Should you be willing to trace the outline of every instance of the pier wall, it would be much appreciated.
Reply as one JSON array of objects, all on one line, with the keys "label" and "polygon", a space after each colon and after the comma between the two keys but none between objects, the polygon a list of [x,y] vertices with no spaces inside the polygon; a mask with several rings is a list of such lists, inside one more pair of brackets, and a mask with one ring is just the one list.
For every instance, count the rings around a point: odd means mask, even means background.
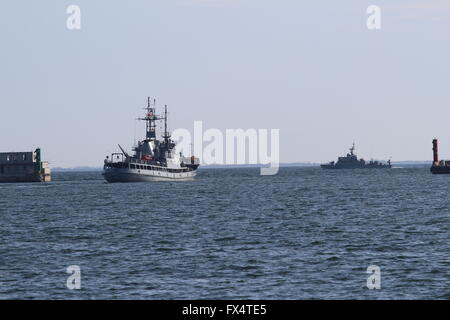
[{"label": "pier wall", "polygon": [[38,148],[35,152],[6,152],[0,153],[0,182],[47,182],[51,181],[51,176],[50,169],[47,162],[40,161],[40,151]]}]

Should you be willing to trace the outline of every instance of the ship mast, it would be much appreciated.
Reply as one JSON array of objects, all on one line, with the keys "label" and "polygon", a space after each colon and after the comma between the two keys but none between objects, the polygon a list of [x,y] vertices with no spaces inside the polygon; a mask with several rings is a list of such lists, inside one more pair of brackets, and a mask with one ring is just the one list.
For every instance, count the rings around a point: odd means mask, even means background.
[{"label": "ship mast", "polygon": [[163,137],[166,143],[167,143],[170,137],[170,134],[168,133],[167,126],[167,118],[168,120],[167,113],[167,105],[165,105],[165,111],[164,118],[165,122],[164,127],[165,125],[164,129],[164,133]]},{"label": "ship mast", "polygon": [[150,98],[149,96],[148,98],[148,103],[146,108],[145,106],[146,113],[145,117],[141,118],[138,118],[138,120],[146,121],[146,140],[156,140],[156,121],[161,119],[155,114],[156,103],[156,99],[153,100],[153,104],[151,103]]}]

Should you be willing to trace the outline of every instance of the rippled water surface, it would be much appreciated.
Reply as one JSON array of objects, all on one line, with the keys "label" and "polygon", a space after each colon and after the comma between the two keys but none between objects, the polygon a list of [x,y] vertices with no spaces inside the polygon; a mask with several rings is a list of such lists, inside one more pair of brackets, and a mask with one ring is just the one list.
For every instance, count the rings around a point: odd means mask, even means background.
[{"label": "rippled water surface", "polygon": [[[318,168],[282,168],[277,176],[259,176],[259,169],[202,169],[194,182],[170,182],[119,184],[105,184],[99,172],[69,173],[55,173],[51,184],[0,184],[0,298],[49,299],[279,299],[398,299],[403,298],[450,299],[450,176],[432,176],[427,169],[359,170],[323,171]],[[81,290],[69,290],[66,286],[68,265],[78,265],[81,269]],[[381,269],[381,290],[369,290],[366,285],[368,265],[378,265]]]}]

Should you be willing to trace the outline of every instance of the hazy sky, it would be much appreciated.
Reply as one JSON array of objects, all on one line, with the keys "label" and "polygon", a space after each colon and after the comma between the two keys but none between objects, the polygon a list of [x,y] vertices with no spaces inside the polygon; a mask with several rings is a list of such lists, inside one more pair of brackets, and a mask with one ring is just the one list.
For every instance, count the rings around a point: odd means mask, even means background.
[{"label": "hazy sky", "polygon": [[[358,154],[366,159],[421,160],[431,159],[431,141],[434,136],[440,139],[441,156],[450,158],[450,0],[334,0],[322,1],[276,0],[203,0],[117,1],[106,0],[38,1],[3,0],[0,7],[0,93],[0,151],[22,151],[41,146],[45,157],[54,166],[101,166],[105,155],[116,150],[117,142],[130,149],[135,137],[144,136],[142,124],[136,127],[134,119],[141,114],[147,96],[156,97],[161,104],[168,104],[171,112],[170,127],[192,129],[194,120],[203,120],[204,128],[280,128],[281,162],[329,161],[346,152],[352,142],[356,141]],[[71,31],[66,28],[66,9],[71,3],[81,7],[81,30]],[[366,27],[368,5],[379,5],[382,10],[382,30],[370,31]]]}]

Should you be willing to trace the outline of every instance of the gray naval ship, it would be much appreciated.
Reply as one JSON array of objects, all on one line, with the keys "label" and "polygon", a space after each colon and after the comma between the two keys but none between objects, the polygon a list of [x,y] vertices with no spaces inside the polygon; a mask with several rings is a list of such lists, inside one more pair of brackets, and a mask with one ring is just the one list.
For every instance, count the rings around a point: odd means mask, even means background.
[{"label": "gray naval ship", "polygon": [[[140,182],[161,181],[184,180],[193,180],[199,166],[199,159],[193,156],[189,157],[185,157],[180,153],[175,152],[176,146],[167,129],[167,106],[165,106],[164,116],[159,116],[155,114],[156,101],[151,102],[149,97],[145,116],[137,119],[146,122],[146,137],[143,141],[139,141],[134,149],[134,154],[130,155],[119,145],[121,152],[111,154],[111,157],[107,156],[104,162],[103,176],[109,183],[118,182]],[[156,138],[156,122],[164,119],[164,130],[161,141]]]},{"label": "gray naval ship", "polygon": [[350,152],[344,157],[339,157],[337,162],[333,161],[327,164],[322,164],[320,168],[327,169],[360,169],[358,168],[365,169],[385,169],[385,168],[389,169],[392,167],[389,159],[386,164],[378,161],[371,161],[367,162],[363,159],[358,159],[355,153],[354,154],[355,148],[354,142],[351,148],[350,147]]}]

